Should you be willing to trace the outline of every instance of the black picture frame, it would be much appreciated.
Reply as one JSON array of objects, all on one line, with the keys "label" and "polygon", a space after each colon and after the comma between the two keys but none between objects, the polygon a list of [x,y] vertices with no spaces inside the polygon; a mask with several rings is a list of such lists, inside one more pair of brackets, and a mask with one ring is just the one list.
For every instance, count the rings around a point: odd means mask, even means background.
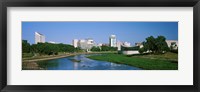
[{"label": "black picture frame", "polygon": [[[200,84],[199,62],[199,48],[200,44],[199,40],[200,30],[200,0],[1,0],[0,3],[0,57],[0,90],[3,92],[36,92],[34,91],[41,92],[55,92],[60,92],[64,91],[73,92],[92,91],[101,92],[99,91],[107,92],[111,91],[120,92],[161,92],[198,92],[200,91],[200,87],[199,82]],[[193,7],[193,36],[194,42],[193,40],[194,45],[193,52],[194,56],[193,57],[194,67],[193,69],[194,75],[193,81],[194,85],[183,85],[185,86],[177,85],[132,85],[134,86],[128,85],[117,85],[119,86],[113,85],[86,85],[88,86],[79,85],[75,86],[71,85],[64,86],[54,85],[50,86],[46,85],[38,86],[40,85],[24,85],[20,86],[16,85],[7,85],[7,7],[70,7],[68,6],[73,7]]]}]

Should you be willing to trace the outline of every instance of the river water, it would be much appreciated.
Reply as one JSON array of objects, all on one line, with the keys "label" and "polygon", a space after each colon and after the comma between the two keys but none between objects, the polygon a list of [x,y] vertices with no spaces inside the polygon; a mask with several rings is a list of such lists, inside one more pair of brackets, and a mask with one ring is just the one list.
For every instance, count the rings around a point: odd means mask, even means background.
[{"label": "river water", "polygon": [[[64,58],[55,59],[53,60],[43,61],[46,62],[46,66],[45,66],[47,70],[142,70],[139,68],[127,65],[122,64],[118,64],[110,62],[104,61],[93,60],[86,57],[87,56],[89,55],[75,55],[77,56],[73,56]],[[75,60],[77,61],[72,61]],[[80,62],[75,62],[78,61]]]}]

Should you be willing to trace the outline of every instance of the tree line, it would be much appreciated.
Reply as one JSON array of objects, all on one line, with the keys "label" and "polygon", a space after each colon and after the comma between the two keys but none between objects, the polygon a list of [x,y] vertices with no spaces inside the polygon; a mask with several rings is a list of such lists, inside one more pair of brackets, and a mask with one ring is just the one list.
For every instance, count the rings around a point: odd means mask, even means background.
[{"label": "tree line", "polygon": [[57,55],[59,51],[60,52],[70,52],[68,53],[76,52],[80,50],[80,48],[74,48],[74,46],[60,43],[60,44],[45,43],[41,43],[29,45],[31,44],[29,43],[25,40],[23,40],[22,43],[22,53],[36,53],[48,55]]},{"label": "tree line", "polygon": [[[31,44],[26,41],[28,40],[22,40],[22,53],[39,53],[41,55],[57,55],[59,51],[60,52],[66,52],[70,53],[84,51],[79,47],[75,48],[75,47],[71,45],[65,44],[60,43],[60,44],[44,43],[40,43],[29,45]],[[93,46],[91,49],[91,51],[117,51],[117,47],[103,46],[99,47]]]},{"label": "tree line", "polygon": [[98,47],[100,46],[93,46],[91,49],[91,51],[117,51],[117,47],[113,47],[102,45],[104,46]]}]

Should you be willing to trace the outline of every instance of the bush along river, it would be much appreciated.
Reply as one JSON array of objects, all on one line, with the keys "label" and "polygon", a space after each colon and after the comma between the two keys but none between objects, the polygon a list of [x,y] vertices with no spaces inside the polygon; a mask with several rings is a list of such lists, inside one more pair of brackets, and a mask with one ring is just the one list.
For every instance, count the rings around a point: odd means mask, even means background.
[{"label": "bush along river", "polygon": [[[103,61],[93,60],[86,57],[90,55],[80,54],[82,55],[78,55],[62,58],[52,60],[42,61],[37,61],[38,66],[42,68],[40,69],[51,70],[142,70],[139,68],[127,65],[121,64],[112,63],[112,62]],[[100,54],[89,54],[92,55],[102,55]]]}]

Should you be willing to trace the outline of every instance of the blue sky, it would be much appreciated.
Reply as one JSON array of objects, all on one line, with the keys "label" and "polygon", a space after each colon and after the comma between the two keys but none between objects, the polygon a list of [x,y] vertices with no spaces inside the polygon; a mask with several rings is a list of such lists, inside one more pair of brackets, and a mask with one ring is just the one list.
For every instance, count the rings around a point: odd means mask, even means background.
[{"label": "blue sky", "polygon": [[109,43],[109,36],[113,34],[116,35],[118,41],[126,42],[130,42],[133,46],[136,42],[140,42],[145,41],[145,38],[152,36],[156,37],[160,35],[165,36],[167,40],[178,40],[178,22],[22,22],[22,39],[24,40],[28,40],[29,43],[33,44],[34,42],[34,32],[38,32],[46,36],[46,42],[51,41],[68,44],[72,44],[72,40],[74,39],[78,39],[93,38],[96,43]]}]

